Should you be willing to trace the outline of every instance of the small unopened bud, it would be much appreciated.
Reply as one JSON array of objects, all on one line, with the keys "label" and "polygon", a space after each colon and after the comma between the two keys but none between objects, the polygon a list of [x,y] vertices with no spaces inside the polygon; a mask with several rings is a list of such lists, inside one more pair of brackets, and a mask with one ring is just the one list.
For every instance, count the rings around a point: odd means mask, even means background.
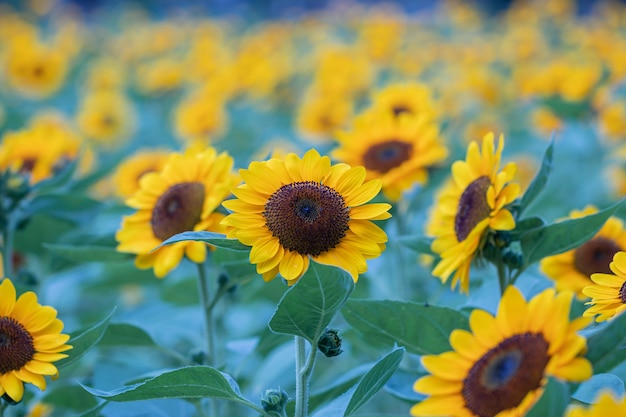
[{"label": "small unopened bud", "polygon": [[340,355],[343,351],[341,348],[342,340],[338,334],[338,330],[334,329],[326,329],[318,341],[318,349],[327,357],[332,357]]},{"label": "small unopened bud", "polygon": [[523,264],[523,255],[515,250],[508,249],[503,252],[503,260],[506,265],[513,269],[518,269],[522,268]]},{"label": "small unopened bud", "polygon": [[189,354],[190,360],[194,363],[199,364],[201,365],[206,363],[207,356],[205,352],[201,349],[200,348],[196,348],[189,352]]},{"label": "small unopened bud", "polygon": [[20,173],[10,172],[6,178],[6,183],[7,195],[11,198],[15,200],[20,200],[26,196],[30,192],[31,188],[29,184],[29,180],[28,176]]},{"label": "small unopened bud", "polygon": [[267,389],[264,395],[261,399],[261,404],[265,412],[271,413],[274,412],[283,415],[285,407],[290,398],[286,392],[279,388],[277,389]]}]

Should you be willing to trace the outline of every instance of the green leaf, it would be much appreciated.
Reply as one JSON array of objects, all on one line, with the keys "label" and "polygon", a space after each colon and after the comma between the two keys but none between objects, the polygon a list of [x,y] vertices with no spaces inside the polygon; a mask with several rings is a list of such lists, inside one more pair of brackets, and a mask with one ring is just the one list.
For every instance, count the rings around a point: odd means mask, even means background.
[{"label": "green leaf", "polygon": [[100,342],[99,346],[135,346],[137,347],[142,346],[144,347],[155,346],[156,344],[152,337],[144,330],[134,325],[126,323],[110,323]]},{"label": "green leaf", "polygon": [[576,391],[572,396],[575,400],[588,404],[596,403],[599,392],[609,390],[613,392],[616,398],[622,398],[626,389],[624,383],[617,375],[603,373],[594,375],[588,380],[580,384],[580,385]]},{"label": "green leaf", "polygon": [[519,206],[518,216],[531,205],[544,188],[547,182],[553,167],[554,136],[553,132],[550,144],[546,150],[543,157],[540,169],[529,185],[521,200],[520,207]]},{"label": "green leaf", "polygon": [[61,187],[70,181],[74,174],[78,165],[79,158],[75,158],[65,165],[61,170],[51,177],[41,181],[33,185],[32,192],[37,193],[48,192],[52,191]]},{"label": "green leaf", "polygon": [[537,229],[541,227],[545,226],[545,221],[539,217],[529,217],[516,222],[515,229],[509,232],[512,239],[519,239],[520,236],[530,231],[530,230]]},{"label": "green leaf", "polygon": [[51,385],[44,395],[41,399],[43,403],[54,406],[56,408],[63,408],[78,411],[85,411],[98,405],[98,401],[90,394],[86,392],[78,385],[63,385],[55,383]]},{"label": "green leaf", "polygon": [[605,373],[610,371],[616,366],[626,360],[626,314],[621,314],[602,326],[604,327],[596,332],[587,339],[587,343],[588,349],[586,357],[591,363],[595,373]]},{"label": "green leaf", "polygon": [[69,356],[55,363],[56,367],[59,369],[66,367],[79,359],[101,340],[108,326],[110,320],[116,309],[115,307],[106,317],[99,322],[85,329],[82,329],[71,333],[69,343],[73,348],[67,352]]},{"label": "green leaf", "polygon": [[308,270],[299,281],[284,294],[269,324],[270,329],[275,333],[301,336],[308,340],[314,347],[322,333],[348,298],[354,287],[353,281],[350,275],[345,271],[336,267],[319,264],[311,262]]},{"label": "green leaf", "polygon": [[[314,411],[324,404],[338,397],[343,393],[347,392],[350,388],[355,386],[357,383],[373,365],[373,363],[368,363],[364,364],[361,364],[344,372],[342,372],[330,381],[327,383],[323,384],[322,388],[311,393],[309,401],[309,408]],[[343,404],[347,406],[347,401]]]},{"label": "green leaf", "polygon": [[520,241],[525,267],[537,262],[546,257],[562,253],[577,247],[593,237],[604,224],[610,216],[614,214],[621,205],[622,200],[602,210],[582,218],[564,220],[545,226],[532,229],[522,235]]},{"label": "green leaf", "polygon": [[105,401],[81,414],[77,417],[96,417],[100,416],[100,411],[106,406],[108,402]]},{"label": "green leaf", "polygon": [[433,239],[434,238],[421,235],[412,235],[408,236],[401,236],[396,239],[400,244],[404,245],[418,253],[426,254],[431,255],[438,255],[432,251],[431,246]]},{"label": "green leaf", "polygon": [[120,402],[171,398],[192,399],[211,398],[228,400],[246,404],[251,404],[240,393],[239,388],[231,377],[213,368],[205,366],[191,366],[165,372],[157,376],[132,385],[109,391],[95,389],[82,385],[85,390],[95,396],[111,401]]},{"label": "green leaf", "polygon": [[570,399],[568,385],[565,383],[552,378],[550,378],[541,397],[528,413],[526,417],[531,417],[564,416]]},{"label": "green leaf", "polygon": [[134,259],[135,255],[127,253],[119,252],[113,247],[105,246],[91,246],[64,244],[52,244],[44,243],[43,246],[49,251],[54,254],[75,262],[81,263],[90,262],[120,262]]},{"label": "green leaf", "polygon": [[37,213],[43,213],[51,217],[77,224],[84,223],[93,220],[95,213],[102,209],[104,205],[99,201],[83,196],[71,194],[42,194],[34,197],[26,206],[21,214],[21,218],[28,218]]},{"label": "green leaf", "polygon": [[226,249],[238,251],[249,251],[251,247],[244,245],[236,239],[228,239],[222,234],[204,231],[187,231],[174,235],[163,242],[156,248],[166,245],[183,241],[198,241],[205,242],[214,246]]},{"label": "green leaf", "polygon": [[367,337],[377,341],[383,341],[389,343],[395,343],[406,348],[409,352],[422,355],[427,354],[438,354],[451,349],[448,339],[453,329],[469,329],[469,321],[467,317],[458,311],[450,308],[417,304],[418,303],[386,300],[350,300],[342,310],[342,314],[349,324]]},{"label": "green leaf", "polygon": [[405,348],[397,348],[387,355],[373,366],[365,375],[358,384],[352,396],[343,417],[351,416],[374,396],[385,384],[391,377],[397,369],[403,357]]}]

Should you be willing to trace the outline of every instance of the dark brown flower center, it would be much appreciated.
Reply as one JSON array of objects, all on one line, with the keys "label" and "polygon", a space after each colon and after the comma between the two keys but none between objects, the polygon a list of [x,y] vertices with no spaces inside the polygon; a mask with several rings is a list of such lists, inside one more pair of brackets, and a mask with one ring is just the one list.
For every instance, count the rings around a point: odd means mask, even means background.
[{"label": "dark brown flower center", "polygon": [[20,165],[19,172],[22,174],[31,174],[37,162],[37,158],[27,158],[22,161],[21,167]]},{"label": "dark brown flower center", "polygon": [[413,145],[410,143],[395,139],[389,139],[391,140],[376,144],[370,147],[363,156],[363,162],[366,169],[376,171],[381,173],[385,173],[399,166],[410,158],[413,150]]},{"label": "dark brown flower center", "polygon": [[594,273],[611,273],[609,265],[616,253],[623,250],[613,240],[603,237],[595,237],[577,248],[574,253],[574,267],[582,274],[588,277]]},{"label": "dark brown flower center", "polygon": [[267,226],[274,236],[278,238],[282,247],[303,255],[317,256],[336,247],[349,229],[349,210],[342,195],[332,188],[317,182],[307,181],[287,184],[278,189],[268,200],[263,213]]},{"label": "dark brown flower center", "polygon": [[516,407],[520,404],[527,394],[541,386],[545,368],[550,358],[548,354],[549,344],[540,333],[524,333],[509,337],[490,350],[473,365],[463,383],[462,394],[465,401],[466,408],[479,417],[493,417],[502,411]]},{"label": "dark brown flower center", "polygon": [[395,117],[397,117],[401,114],[412,114],[413,112],[409,107],[401,104],[397,104],[392,107],[392,111]]},{"label": "dark brown flower center", "polygon": [[186,183],[179,183],[172,186],[159,198],[152,212],[151,225],[155,237],[161,240],[165,240],[174,235],[186,231],[192,231],[201,218],[205,195],[205,189],[203,184],[196,182],[188,182]]},{"label": "dark brown flower center", "polygon": [[623,304],[626,304],[626,282],[624,282],[620,288],[619,292],[619,296]]},{"label": "dark brown flower center", "polygon": [[0,375],[13,371],[21,369],[34,357],[35,351],[32,335],[17,321],[13,318],[4,316],[0,318]]},{"label": "dark brown flower center", "polygon": [[490,215],[491,209],[488,204],[486,195],[491,182],[488,176],[483,176],[478,178],[468,185],[462,194],[459,201],[455,221],[455,232],[459,242],[464,241],[478,223],[479,223]]}]

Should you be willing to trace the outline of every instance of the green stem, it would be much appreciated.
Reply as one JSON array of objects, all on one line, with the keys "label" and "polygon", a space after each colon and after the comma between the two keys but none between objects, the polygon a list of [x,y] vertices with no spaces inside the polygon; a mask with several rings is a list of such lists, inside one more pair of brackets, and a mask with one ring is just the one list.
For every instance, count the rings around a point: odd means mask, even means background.
[{"label": "green stem", "polygon": [[315,365],[317,350],[312,345],[305,363],[306,352],[305,339],[299,336],[295,336],[296,352],[296,394],[295,417],[306,417],[308,412],[309,380]]},{"label": "green stem", "polygon": [[500,290],[501,295],[503,295],[509,282],[507,274],[507,269],[502,259],[502,256],[500,255],[496,263]]},{"label": "green stem", "polygon": [[200,400],[198,400],[193,402],[194,406],[195,406],[198,417],[207,417],[204,409],[202,406],[202,401]]},{"label": "green stem", "polygon": [[[211,288],[211,284],[206,272],[206,263],[198,263],[198,267],[199,289],[200,299],[205,319],[206,349],[206,364],[211,367],[215,367],[216,360],[215,337],[215,331],[214,320],[212,312],[214,303],[212,303],[210,298]],[[215,417],[219,416],[219,410],[218,403],[214,400],[209,400],[210,412],[210,417]]]},{"label": "green stem", "polygon": [[5,415],[5,411],[8,405],[4,400],[0,399],[0,417],[2,417]]},{"label": "green stem", "polygon": [[13,248],[14,226],[13,222],[10,218],[5,229],[2,234],[3,242],[2,254],[3,262],[3,268],[4,277],[8,277],[14,280],[13,271],[13,261],[12,263],[13,255]]}]

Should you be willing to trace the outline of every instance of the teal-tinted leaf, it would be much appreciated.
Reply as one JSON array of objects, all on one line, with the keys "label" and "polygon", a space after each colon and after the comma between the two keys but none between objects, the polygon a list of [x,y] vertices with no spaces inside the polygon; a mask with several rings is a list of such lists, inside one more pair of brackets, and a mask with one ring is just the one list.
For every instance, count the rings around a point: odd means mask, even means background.
[{"label": "teal-tinted leaf", "polygon": [[598,394],[602,391],[610,390],[616,398],[622,398],[625,391],[625,386],[623,381],[616,375],[603,373],[594,375],[588,380],[580,384],[576,392],[571,396],[576,400],[587,404],[591,404],[596,402],[598,398]]},{"label": "teal-tinted leaf", "polygon": [[50,192],[63,186],[71,180],[77,167],[79,158],[75,158],[67,163],[61,170],[56,173],[51,177],[41,181],[33,185],[32,191],[36,193]]},{"label": "teal-tinted leaf", "polygon": [[103,204],[96,200],[83,196],[72,194],[42,194],[34,197],[28,204],[21,215],[22,218],[28,218],[37,213],[43,213],[49,216],[76,224],[83,223],[92,220],[97,212],[103,208]]},{"label": "teal-tinted leaf", "polygon": [[106,406],[107,402],[105,401],[78,416],[79,417],[96,417],[100,416],[100,411]]},{"label": "teal-tinted leaf", "polygon": [[564,416],[570,398],[568,385],[565,383],[552,378],[550,378],[543,394],[539,400],[528,413],[526,417],[531,417]]},{"label": "teal-tinted leaf", "polygon": [[114,247],[104,246],[90,246],[63,244],[48,244],[44,243],[43,246],[49,251],[54,254],[75,262],[81,263],[90,262],[118,262],[127,261],[132,259],[136,256],[133,254],[118,252]]},{"label": "teal-tinted leaf", "polygon": [[44,403],[55,407],[56,408],[63,408],[79,412],[88,410],[98,405],[98,401],[90,394],[86,392],[78,385],[63,385],[55,383],[50,386],[41,400]]},{"label": "teal-tinted leaf", "polygon": [[324,384],[323,388],[311,393],[309,401],[309,407],[311,410],[315,410],[332,399],[339,397],[343,393],[347,392],[350,388],[355,386],[358,382],[373,365],[373,363],[365,363],[340,374],[330,382]]},{"label": "teal-tinted leaf", "polygon": [[345,271],[336,267],[328,266],[311,262],[308,270],[299,281],[284,294],[269,324],[270,329],[276,333],[302,336],[315,346],[320,336],[335,315],[344,304],[354,287],[353,281],[350,275]]},{"label": "teal-tinted leaf", "polygon": [[228,239],[222,234],[204,231],[187,231],[175,235],[166,240],[157,247],[183,241],[201,241],[221,248],[239,251],[249,251],[251,247],[244,245],[236,239]]},{"label": "teal-tinted leaf", "polygon": [[73,332],[70,335],[70,339],[68,342],[73,348],[66,352],[69,356],[55,363],[56,367],[60,369],[69,365],[75,362],[79,359],[89,350],[99,342],[103,336],[108,326],[110,319],[115,311],[115,307],[104,319],[90,327]]},{"label": "teal-tinted leaf", "polygon": [[588,338],[587,342],[588,350],[586,356],[591,363],[595,373],[604,373],[608,372],[626,359],[626,314],[620,314],[609,322],[604,325],[602,329],[596,332]]},{"label": "teal-tinted leaf", "polygon": [[553,167],[554,136],[554,135],[553,133],[550,144],[546,150],[543,157],[541,166],[538,172],[529,185],[521,200],[518,215],[520,214],[531,205],[544,188],[547,182]]},{"label": "teal-tinted leaf", "polygon": [[433,239],[434,238],[421,235],[413,235],[409,236],[400,236],[397,240],[400,244],[404,245],[418,253],[426,254],[431,255],[437,255],[432,251],[431,246]]},{"label": "teal-tinted leaf", "polygon": [[406,348],[410,352],[422,355],[427,354],[438,354],[451,349],[448,339],[451,332],[455,329],[469,329],[468,318],[458,311],[446,307],[430,306],[413,303],[387,300],[349,300],[342,310],[342,314],[349,324],[367,337],[377,341],[385,341],[390,344],[395,343]]},{"label": "teal-tinted leaf", "polygon": [[378,362],[366,373],[357,386],[344,413],[344,417],[351,416],[377,393],[392,376],[399,366],[404,354],[404,348],[398,348],[391,352]]},{"label": "teal-tinted leaf", "polygon": [[522,235],[527,232],[531,230],[539,228],[545,226],[545,221],[538,217],[530,217],[516,222],[515,229],[509,232],[513,239],[518,239]]},{"label": "teal-tinted leaf", "polygon": [[243,403],[249,402],[241,396],[239,389],[230,377],[213,368],[205,366],[191,366],[165,372],[157,376],[136,384],[109,391],[101,390],[84,386],[82,387],[94,396],[108,400],[118,402],[146,400],[164,398],[171,398],[192,399],[211,398],[228,400]]},{"label": "teal-tinted leaf", "polygon": [[543,227],[532,229],[522,235],[520,242],[524,260],[524,265],[528,266],[546,257],[558,254],[576,248],[594,236],[607,220],[620,207],[622,202],[620,201],[598,212],[582,218],[570,219],[554,223]]},{"label": "teal-tinted leaf", "polygon": [[110,323],[100,342],[99,346],[155,346],[155,343],[152,337],[144,330],[134,325],[126,323]]}]

